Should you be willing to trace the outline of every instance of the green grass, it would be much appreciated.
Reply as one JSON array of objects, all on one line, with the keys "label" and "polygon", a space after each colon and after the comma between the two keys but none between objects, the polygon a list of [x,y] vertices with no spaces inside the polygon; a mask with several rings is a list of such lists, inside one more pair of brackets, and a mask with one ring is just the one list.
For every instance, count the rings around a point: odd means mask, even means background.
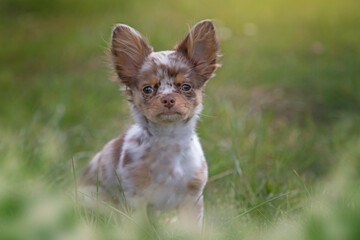
[{"label": "green grass", "polygon": [[5,239],[53,239],[57,238],[132,239],[180,239],[197,238],[166,227],[154,230],[137,218],[119,223],[118,218],[121,214],[117,211],[104,215],[86,211],[76,204],[74,193],[74,180],[93,155],[109,140],[124,131],[132,122],[125,99],[119,91],[116,83],[109,81],[111,74],[106,54],[112,26],[116,23],[125,23],[134,27],[149,39],[155,50],[169,49],[184,36],[189,26],[200,20],[208,18],[215,19],[221,42],[223,66],[207,85],[203,115],[198,125],[198,132],[208,161],[210,180],[204,192],[206,215],[205,239],[360,239],[360,209],[359,175],[360,171],[360,4],[357,0],[317,0],[222,1],[118,1],[112,0],[88,1],[2,0],[0,6],[0,238]]}]

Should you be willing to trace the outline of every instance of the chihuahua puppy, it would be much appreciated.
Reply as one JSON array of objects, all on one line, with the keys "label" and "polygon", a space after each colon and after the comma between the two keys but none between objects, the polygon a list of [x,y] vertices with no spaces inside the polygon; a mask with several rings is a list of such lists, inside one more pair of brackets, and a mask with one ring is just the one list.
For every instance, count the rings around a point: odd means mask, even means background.
[{"label": "chihuahua puppy", "polygon": [[186,37],[170,51],[154,52],[152,48],[137,31],[127,25],[117,24],[113,30],[111,45],[111,54],[114,68],[119,82],[125,85],[126,93],[135,123],[127,132],[107,143],[101,151],[96,154],[84,171],[79,180],[79,189],[87,196],[97,196],[106,201],[126,201],[132,208],[137,209],[148,207],[159,210],[166,210],[177,209],[179,219],[192,219],[201,225],[203,214],[203,200],[202,193],[208,177],[206,160],[195,130],[196,123],[202,108],[202,102],[204,95],[204,88],[207,80],[214,76],[214,72],[218,67],[218,56],[219,46],[213,23],[209,20],[204,20],[192,27]]}]

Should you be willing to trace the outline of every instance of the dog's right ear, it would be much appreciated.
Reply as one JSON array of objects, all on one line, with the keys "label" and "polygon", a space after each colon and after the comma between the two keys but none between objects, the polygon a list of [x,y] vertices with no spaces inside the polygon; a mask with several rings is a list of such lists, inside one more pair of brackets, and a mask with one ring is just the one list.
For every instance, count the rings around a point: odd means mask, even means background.
[{"label": "dog's right ear", "polygon": [[121,24],[117,24],[113,30],[111,46],[111,50],[112,58],[115,70],[122,83],[129,87],[134,86],[136,78],[137,73],[142,64],[144,60],[152,51],[151,46],[147,44],[140,34],[135,30],[127,25]]}]

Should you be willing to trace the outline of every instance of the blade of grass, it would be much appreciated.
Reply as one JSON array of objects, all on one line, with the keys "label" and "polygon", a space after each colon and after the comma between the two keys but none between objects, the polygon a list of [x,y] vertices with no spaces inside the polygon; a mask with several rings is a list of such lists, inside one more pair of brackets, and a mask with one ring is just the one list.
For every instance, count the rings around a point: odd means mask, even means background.
[{"label": "blade of grass", "polygon": [[285,193],[280,195],[267,200],[253,207],[238,215],[230,219],[229,221],[231,221],[241,217],[255,210],[256,210],[262,206],[267,204],[278,199],[283,197],[289,194],[290,193]]},{"label": "blade of grass", "polygon": [[228,170],[227,170],[218,174],[215,175],[209,178],[208,183],[210,183],[216,181],[225,177],[234,173],[234,171],[230,169]]},{"label": "blade of grass", "polygon": [[306,192],[309,198],[311,195],[305,183],[301,177],[300,176],[294,168],[293,171],[295,175],[296,175],[303,185]]},{"label": "blade of grass", "polygon": [[121,207],[126,210],[127,213],[129,213],[131,209],[130,208],[128,204],[125,196],[124,191],[122,187],[121,181],[117,173],[115,168],[113,168],[115,173],[115,175],[117,179],[119,186],[120,195],[122,196],[124,203],[121,201],[120,202]]},{"label": "blade of grass", "polygon": [[74,183],[75,197],[75,202],[77,205],[78,201],[77,186],[77,179],[75,169],[74,163],[74,159],[72,157],[72,168],[74,180],[75,184]]},{"label": "blade of grass", "polygon": [[96,191],[97,192],[96,199],[96,222],[98,221],[99,217],[99,175],[97,171],[97,176]]}]

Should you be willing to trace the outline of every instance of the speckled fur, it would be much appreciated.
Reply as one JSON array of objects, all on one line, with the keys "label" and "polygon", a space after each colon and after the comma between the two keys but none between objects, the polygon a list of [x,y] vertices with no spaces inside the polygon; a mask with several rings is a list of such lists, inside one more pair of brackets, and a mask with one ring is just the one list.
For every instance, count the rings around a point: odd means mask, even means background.
[{"label": "speckled fur", "polygon": [[[125,134],[110,141],[92,160],[83,173],[79,181],[80,191],[86,192],[85,196],[97,196],[96,187],[98,183],[100,196],[102,200],[124,201],[119,193],[123,191],[127,203],[135,209],[139,209],[150,206],[155,209],[162,210],[178,209],[180,218],[192,219],[201,224],[203,213],[203,202],[202,193],[208,177],[206,160],[195,130],[197,120],[202,108],[202,101],[204,92],[205,82],[214,75],[213,73],[217,67],[218,45],[214,27],[211,21],[206,20],[195,25],[181,43],[172,51],[153,52],[151,47],[146,43],[138,32],[128,26],[120,24],[114,28],[111,49],[115,70],[121,82],[126,85],[130,106],[135,123]],[[175,102],[171,107],[165,105],[164,97],[168,97]],[[146,86],[150,86],[153,91],[149,94],[143,90]],[[190,90],[183,85],[190,85]]]}]

